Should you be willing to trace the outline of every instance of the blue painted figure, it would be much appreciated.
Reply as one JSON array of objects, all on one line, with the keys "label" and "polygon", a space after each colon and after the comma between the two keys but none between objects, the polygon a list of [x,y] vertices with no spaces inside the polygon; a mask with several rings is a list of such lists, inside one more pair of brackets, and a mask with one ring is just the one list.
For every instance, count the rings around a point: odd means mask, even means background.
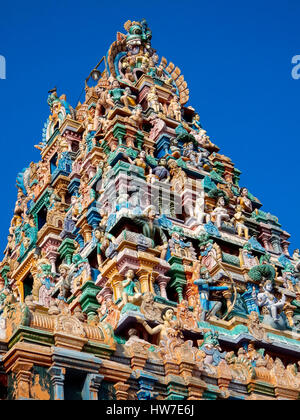
[{"label": "blue painted figure", "polygon": [[214,301],[210,300],[210,295],[212,291],[223,291],[231,289],[229,286],[212,286],[218,280],[214,280],[210,275],[208,271],[205,267],[202,267],[200,271],[200,278],[193,283],[198,286],[198,288],[200,299],[200,303],[202,311],[200,317],[200,321],[204,321],[211,317],[216,316],[217,312],[221,310],[222,303],[218,301]]}]

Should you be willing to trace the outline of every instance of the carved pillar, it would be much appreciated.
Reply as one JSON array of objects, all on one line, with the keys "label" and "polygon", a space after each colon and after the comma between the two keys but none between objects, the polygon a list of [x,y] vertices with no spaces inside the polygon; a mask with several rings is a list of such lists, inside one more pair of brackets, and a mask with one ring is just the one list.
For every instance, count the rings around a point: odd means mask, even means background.
[{"label": "carved pillar", "polygon": [[206,383],[202,380],[201,379],[190,376],[187,380],[188,396],[187,400],[201,400],[204,392],[207,387]]},{"label": "carved pillar", "polygon": [[139,279],[141,287],[141,291],[142,293],[146,293],[149,292],[154,293],[153,285],[152,280],[152,275],[150,275],[155,273],[150,273],[150,272],[144,269],[139,269],[136,273]]},{"label": "carved pillar", "polygon": [[227,363],[223,360],[222,359],[217,368],[218,378],[218,385],[220,389],[223,393],[228,394],[228,388],[230,383],[232,379],[232,376],[231,371]]},{"label": "carved pillar", "polygon": [[289,248],[290,242],[286,240],[283,240],[281,243],[282,249],[284,254],[289,257],[290,256],[289,252]]},{"label": "carved pillar", "polygon": [[127,400],[128,398],[128,391],[130,387],[131,386],[122,382],[119,382],[115,384],[114,387],[116,391],[116,396],[117,400]]},{"label": "carved pillar", "polygon": [[158,379],[154,376],[148,373],[138,370],[135,375],[137,378],[139,386],[139,391],[137,392],[137,396],[139,400],[153,400],[157,398],[158,394],[157,392],[154,392],[154,386]]},{"label": "carved pillar", "polygon": [[167,283],[169,282],[169,278],[165,276],[160,275],[157,279],[157,283],[158,283],[160,289],[161,297],[162,297],[168,300],[166,289]]},{"label": "carved pillar", "polygon": [[169,262],[171,266],[171,275],[172,281],[170,285],[172,287],[177,291],[179,303],[183,300],[183,289],[187,282],[184,268],[183,264],[182,259],[176,256],[172,256],[169,260],[168,262]]},{"label": "carved pillar", "polygon": [[48,373],[49,373],[51,377],[51,381],[53,388],[54,396],[54,400],[64,400],[64,386],[65,372],[65,368],[54,366],[53,366],[48,369]]},{"label": "carved pillar", "polygon": [[30,397],[30,390],[32,378],[32,374],[31,370],[33,366],[33,364],[32,363],[24,362],[16,362],[16,363],[12,369],[12,372],[16,374],[17,389],[16,394],[16,399],[29,399]]},{"label": "carved pillar", "polygon": [[61,258],[66,260],[66,264],[69,265],[72,263],[72,257],[74,253],[75,249],[75,247],[74,240],[69,238],[65,238],[61,245],[58,249],[58,251],[60,254]]},{"label": "carved pillar", "polygon": [[61,243],[61,239],[60,238],[53,235],[49,236],[47,236],[42,245],[42,249],[45,251],[46,255],[49,260],[51,264],[52,270],[52,272],[56,273],[56,261],[59,254],[58,249]]},{"label": "carved pillar", "polygon": [[118,144],[121,145],[123,144],[123,139],[126,133],[126,127],[122,124],[118,123],[114,125],[113,132],[114,137],[118,140]]},{"label": "carved pillar", "polygon": [[95,374],[87,374],[85,382],[82,393],[82,399],[85,400],[98,400],[98,392],[101,384],[104,377],[103,375]]},{"label": "carved pillar", "polygon": [[49,250],[46,255],[50,262],[51,264],[53,274],[54,273],[56,272],[56,264],[57,256],[59,255],[58,252],[57,252],[53,250]]},{"label": "carved pillar", "polygon": [[83,237],[85,243],[91,241],[92,237],[92,228],[88,223],[85,217],[76,225],[80,228],[80,233]]},{"label": "carved pillar", "polygon": [[272,246],[270,242],[271,235],[268,233],[263,231],[259,236],[259,238],[263,243],[264,248],[268,251],[271,251],[272,253],[273,249]]}]

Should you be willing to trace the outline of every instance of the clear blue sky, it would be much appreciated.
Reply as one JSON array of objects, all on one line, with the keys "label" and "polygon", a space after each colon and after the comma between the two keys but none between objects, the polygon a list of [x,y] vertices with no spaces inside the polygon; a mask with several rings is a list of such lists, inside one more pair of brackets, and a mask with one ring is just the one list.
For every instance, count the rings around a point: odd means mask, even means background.
[{"label": "clear blue sky", "polygon": [[76,105],[86,77],[114,40],[117,31],[123,31],[124,21],[146,18],[153,32],[152,46],[162,55],[180,67],[189,85],[191,95],[189,104],[197,109],[212,141],[221,147],[221,152],[231,157],[242,173],[241,183],[262,201],[264,210],[276,215],[285,230],[292,234],[290,252],[300,246],[299,203],[299,154],[300,150],[299,103],[300,81],[291,78],[292,57],[300,53],[300,35],[299,28],[300,0],[269,1],[198,0],[180,1],[176,0],[126,1],[115,0],[103,2],[98,0],[25,1],[16,0],[1,4],[0,29],[0,54],[7,59],[7,80],[0,80],[0,136],[2,159],[0,170],[1,193],[0,224],[0,250],[4,248],[16,197],[15,179],[18,172],[32,161],[39,161],[39,152],[32,147],[41,140],[42,127],[50,112],[46,102],[48,89],[57,86],[59,94],[66,93],[69,103]]}]

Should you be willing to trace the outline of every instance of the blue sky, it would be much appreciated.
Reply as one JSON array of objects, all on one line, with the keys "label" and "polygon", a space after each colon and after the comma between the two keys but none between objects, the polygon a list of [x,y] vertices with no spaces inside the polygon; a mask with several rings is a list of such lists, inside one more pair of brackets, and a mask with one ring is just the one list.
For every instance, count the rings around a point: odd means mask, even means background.
[{"label": "blue sky", "polygon": [[4,248],[16,197],[15,179],[18,172],[32,161],[39,161],[39,152],[32,147],[41,140],[42,127],[49,114],[47,99],[47,91],[57,85],[59,94],[66,93],[69,102],[76,107],[86,77],[114,40],[117,31],[124,32],[123,25],[127,20],[139,20],[145,16],[153,33],[152,46],[162,55],[180,67],[190,88],[190,103],[200,114],[202,123],[214,143],[221,147],[221,152],[229,156],[242,172],[241,186],[245,186],[262,201],[264,210],[277,216],[283,228],[292,235],[290,251],[300,246],[300,225],[298,219],[299,159],[300,145],[299,108],[300,80],[294,80],[291,76],[293,56],[300,54],[299,31],[300,1],[296,0],[275,1],[191,0],[185,2],[176,0],[142,2],[134,0],[105,2],[92,0],[86,1],[17,1],[1,4],[0,31],[0,55],[5,56],[7,65],[7,80],[0,80],[0,139],[2,158],[0,177],[2,197],[0,211],[0,250]]}]

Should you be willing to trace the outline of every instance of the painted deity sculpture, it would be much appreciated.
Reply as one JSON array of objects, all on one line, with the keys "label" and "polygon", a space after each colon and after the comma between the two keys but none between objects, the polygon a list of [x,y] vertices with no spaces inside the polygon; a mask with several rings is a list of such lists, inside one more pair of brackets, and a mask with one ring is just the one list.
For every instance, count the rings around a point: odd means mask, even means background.
[{"label": "painted deity sculpture", "polygon": [[198,340],[199,350],[205,354],[204,365],[208,367],[211,366],[217,366],[220,364],[221,360],[225,360],[227,352],[222,352],[221,349],[218,338],[218,333],[210,330],[204,332],[203,336],[203,340]]},{"label": "painted deity sculpture", "polygon": [[[160,258],[165,260],[168,244],[167,238],[166,236],[156,219],[156,209],[154,205],[149,205],[144,211],[142,216],[138,216],[133,219],[135,223],[142,228],[143,235],[152,240],[154,245],[157,246],[160,251]],[[162,242],[162,245],[158,244]]]},{"label": "painted deity sculpture", "polygon": [[155,141],[158,137],[163,131],[166,127],[166,123],[160,118],[158,116],[156,113],[152,113],[148,119],[149,122],[152,126],[152,128],[149,134],[149,139]]},{"label": "painted deity sculpture", "polygon": [[177,320],[174,320],[175,313],[173,308],[167,308],[163,309],[161,313],[161,320],[164,322],[153,328],[150,327],[147,322],[140,318],[137,318],[137,321],[141,323],[149,335],[154,335],[158,334],[157,342],[161,346],[166,346],[167,342],[170,337],[175,339],[179,344],[183,344],[182,335],[180,325]]},{"label": "painted deity sculpture", "polygon": [[253,288],[253,298],[258,306],[258,307],[267,309],[272,318],[275,322],[279,321],[279,311],[281,311],[286,303],[286,298],[284,294],[279,301],[275,296],[273,288],[273,285],[271,281],[266,281],[263,287],[263,291],[257,294],[255,288]]},{"label": "painted deity sculpture", "polygon": [[152,108],[155,113],[159,114],[160,112],[160,108],[161,108],[157,94],[156,88],[154,85],[150,90],[147,96],[147,100],[150,108]]},{"label": "painted deity sculpture", "polygon": [[204,190],[203,190],[199,192],[199,196],[197,198],[195,202],[195,206],[193,211],[193,215],[196,219],[199,224],[208,223],[210,222],[210,214],[206,213],[205,210],[205,195]]},{"label": "painted deity sculpture", "polygon": [[183,240],[182,236],[177,231],[173,231],[171,237],[169,241],[169,245],[170,251],[172,255],[176,255],[181,257],[192,258],[192,259],[196,257],[195,251],[193,247],[191,242],[187,242]]},{"label": "painted deity sculpture", "polygon": [[217,200],[217,204],[211,214],[211,219],[216,225],[218,229],[222,229],[222,222],[227,222],[231,219],[230,218],[228,211],[225,206],[225,200],[222,196]]},{"label": "painted deity sculpture", "polygon": [[142,130],[143,126],[143,122],[144,120],[142,114],[142,109],[141,105],[137,105],[133,110],[132,115],[126,119],[126,123],[127,122],[140,130]]},{"label": "painted deity sculpture", "polygon": [[176,94],[171,100],[168,109],[168,115],[175,120],[180,122],[181,120],[181,107],[178,96]]},{"label": "painted deity sculpture", "polygon": [[51,114],[45,124],[36,148],[41,152],[40,162],[28,164],[17,176],[17,195],[3,259],[0,265],[0,399],[59,399],[72,397],[123,400],[152,399],[299,399],[300,381],[299,347],[300,327],[300,259],[298,249],[291,258],[288,251],[289,236],[275,216],[260,209],[261,203],[247,189],[239,187],[241,174],[229,157],[220,154],[200,122],[200,116],[189,103],[189,90],[180,68],[158,55],[151,45],[151,31],[144,19],[139,22],[128,20],[103,58],[87,79],[84,98],[74,109],[53,88],[48,97]]},{"label": "painted deity sculpture", "polygon": [[100,225],[99,228],[95,229],[94,233],[95,239],[97,243],[97,257],[98,267],[100,268],[106,256],[106,252],[111,248],[115,249],[116,248],[115,241],[115,237],[109,233],[105,231],[105,227]]},{"label": "painted deity sculpture", "polygon": [[217,253],[213,242],[210,238],[209,240],[209,235],[205,234],[201,234],[199,238],[200,253],[199,260],[201,263],[201,265],[205,266],[208,270],[212,270],[214,268],[217,263]]},{"label": "painted deity sculpture", "polygon": [[202,267],[200,271],[200,278],[193,283],[198,287],[200,302],[202,310],[201,315],[201,321],[204,321],[212,317],[215,317],[222,307],[222,303],[219,301],[215,301],[211,300],[211,293],[215,291],[223,291],[230,290],[230,286],[215,286],[214,284],[218,283],[218,280],[212,278],[206,268]]},{"label": "painted deity sculpture", "polygon": [[232,220],[237,230],[238,235],[241,237],[245,237],[246,240],[250,239],[249,238],[249,229],[245,225],[244,220],[245,222],[245,218],[243,215],[243,211],[242,213],[243,207],[240,205],[239,204],[236,208],[236,212],[234,215]]},{"label": "painted deity sculpture", "polygon": [[165,158],[161,158],[159,161],[158,166],[154,167],[156,168],[151,169],[150,173],[154,176],[152,177],[151,178],[151,182],[154,183],[156,179],[157,180],[161,182],[166,182],[166,183],[170,181],[170,173],[168,169],[167,168],[167,161]]},{"label": "painted deity sculpture", "polygon": [[251,213],[253,208],[252,207],[252,203],[250,199],[248,197],[248,189],[244,187],[240,189],[240,195],[237,199],[237,203],[242,207],[245,212],[247,212]]},{"label": "painted deity sculpture", "polygon": [[128,303],[133,304],[135,304],[139,302],[141,298],[141,294],[139,289],[137,286],[137,282],[133,279],[135,279],[135,274],[133,270],[128,270],[125,275],[125,277],[123,281],[122,282],[122,302],[124,306],[128,304]]},{"label": "painted deity sculpture", "polygon": [[168,161],[168,166],[170,171],[171,179],[170,184],[171,182],[172,190],[173,190],[178,193],[182,193],[184,186],[187,181],[187,176],[185,172],[182,168],[178,166],[177,162],[173,159],[172,159]]},{"label": "painted deity sculpture", "polygon": [[51,265],[46,264],[42,264],[44,265],[41,265],[42,273],[40,277],[41,286],[39,290],[39,304],[49,308],[51,304],[52,298],[52,292],[54,291],[55,285],[54,279],[52,274],[51,271]]}]

